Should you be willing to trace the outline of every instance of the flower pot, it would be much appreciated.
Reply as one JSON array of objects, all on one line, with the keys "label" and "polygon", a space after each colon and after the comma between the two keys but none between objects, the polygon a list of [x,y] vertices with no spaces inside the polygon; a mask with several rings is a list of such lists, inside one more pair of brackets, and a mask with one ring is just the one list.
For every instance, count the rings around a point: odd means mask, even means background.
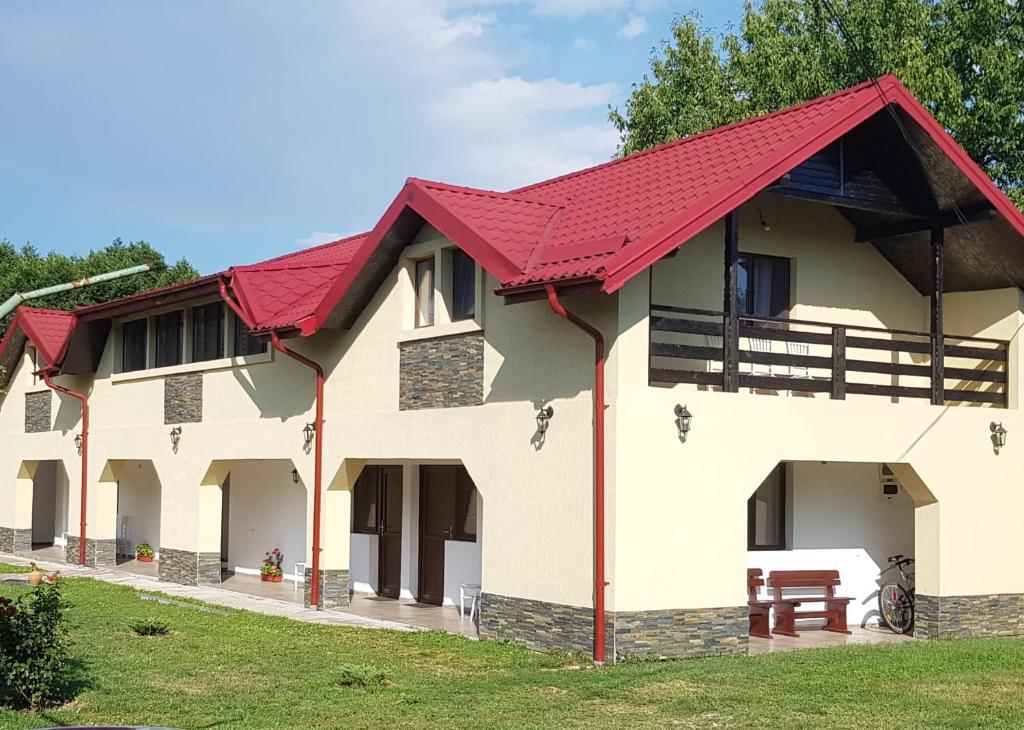
[{"label": "flower pot", "polygon": [[43,572],[39,571],[32,571],[27,574],[27,581],[30,586],[36,586],[40,585],[42,581],[44,576]]},{"label": "flower pot", "polygon": [[284,575],[261,574],[261,580],[264,582],[268,582],[281,583]]},{"label": "flower pot", "polygon": [[155,556],[151,555],[137,555],[136,558],[138,562],[149,563],[153,562]]}]

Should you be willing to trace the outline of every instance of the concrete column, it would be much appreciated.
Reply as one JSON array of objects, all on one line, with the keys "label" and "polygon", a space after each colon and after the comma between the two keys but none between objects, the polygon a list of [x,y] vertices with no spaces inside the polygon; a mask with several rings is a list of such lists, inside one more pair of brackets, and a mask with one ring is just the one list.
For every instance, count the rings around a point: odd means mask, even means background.
[{"label": "concrete column", "polygon": [[204,585],[219,584],[221,580],[221,541],[223,485],[230,472],[231,460],[211,462],[197,484],[179,491],[170,486],[178,475],[194,474],[189,466],[171,474],[167,466],[161,474],[161,540],[159,566],[159,579],[189,585]]},{"label": "concrete column", "polygon": [[24,461],[20,466],[12,488],[7,494],[0,496],[0,552],[13,553],[31,551],[33,482],[39,463],[38,461]]},{"label": "concrete column", "polygon": [[[345,460],[323,495],[321,511],[319,597],[318,608],[332,608],[350,605],[350,544],[352,489],[364,465],[363,461]],[[312,581],[312,494],[310,491],[308,531],[310,547],[307,551],[305,578],[305,603],[310,606]]]}]

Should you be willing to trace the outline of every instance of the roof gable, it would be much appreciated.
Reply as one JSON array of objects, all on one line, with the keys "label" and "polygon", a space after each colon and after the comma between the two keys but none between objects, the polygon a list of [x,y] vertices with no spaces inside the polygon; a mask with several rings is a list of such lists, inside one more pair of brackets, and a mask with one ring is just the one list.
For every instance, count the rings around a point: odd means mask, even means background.
[{"label": "roof gable", "polygon": [[75,315],[66,311],[24,307],[18,309],[0,344],[0,365],[6,371],[0,378],[3,383],[8,382],[13,373],[14,365],[21,356],[25,342],[30,342],[36,349],[45,368],[58,367],[64,357],[69,339],[75,325]]}]

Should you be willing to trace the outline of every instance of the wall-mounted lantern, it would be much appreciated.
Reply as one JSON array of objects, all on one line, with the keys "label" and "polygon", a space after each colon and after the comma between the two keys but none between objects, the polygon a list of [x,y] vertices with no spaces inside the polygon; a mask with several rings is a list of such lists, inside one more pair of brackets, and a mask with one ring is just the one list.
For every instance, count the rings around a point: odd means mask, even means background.
[{"label": "wall-mounted lantern", "polygon": [[172,448],[176,454],[179,446],[182,433],[182,426],[175,426],[170,432],[170,436]]},{"label": "wall-mounted lantern", "polygon": [[994,448],[997,454],[1005,446],[1008,432],[1003,426],[1002,423],[991,422],[990,425],[991,436]]},{"label": "wall-mounted lantern", "polygon": [[686,406],[677,404],[674,409],[676,423],[680,440],[686,442],[688,433],[691,429],[692,415]]},{"label": "wall-mounted lantern", "polygon": [[540,409],[536,416],[537,428],[537,433],[544,435],[548,429],[549,424],[554,412],[552,406],[549,405]]},{"label": "wall-mounted lantern", "polygon": [[77,450],[79,456],[81,456],[83,452],[83,438],[80,433],[75,435],[74,443]]},{"label": "wall-mounted lantern", "polygon": [[299,474],[296,469],[294,467],[291,473],[293,484],[298,484],[300,480]]},{"label": "wall-mounted lantern", "polygon": [[316,426],[312,423],[307,423],[303,430],[304,442],[305,447],[308,451],[311,447],[316,434]]}]

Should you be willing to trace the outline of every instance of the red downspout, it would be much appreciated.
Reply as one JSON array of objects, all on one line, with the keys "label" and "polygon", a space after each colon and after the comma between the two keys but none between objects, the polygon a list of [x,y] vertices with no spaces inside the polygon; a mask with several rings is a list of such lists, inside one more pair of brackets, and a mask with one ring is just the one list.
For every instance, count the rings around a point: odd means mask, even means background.
[{"label": "red downspout", "polygon": [[594,557],[594,662],[603,662],[605,657],[605,592],[607,584],[605,580],[605,424],[604,413],[606,409],[604,389],[605,344],[603,336],[599,330],[562,306],[554,285],[549,284],[545,286],[550,307],[557,314],[581,329],[593,339],[595,344],[595,376],[593,397],[594,417]]},{"label": "red downspout", "polygon": [[[316,375],[316,409],[314,425],[315,433],[313,517],[312,556],[311,568],[312,582],[310,597],[310,603],[314,608],[319,606],[320,525],[321,513],[321,496],[323,453],[323,430],[324,374],[320,365],[283,345],[276,332],[270,331],[272,346],[283,354],[292,358],[314,371]],[[222,298],[248,327],[253,328],[253,324],[228,293],[226,282],[223,278],[218,281]]]},{"label": "red downspout", "polygon": [[79,565],[86,565],[86,544],[88,477],[89,429],[89,407],[86,395],[52,383],[50,371],[46,369],[40,372],[46,385],[51,389],[80,401],[82,405],[82,429],[80,509]]}]

